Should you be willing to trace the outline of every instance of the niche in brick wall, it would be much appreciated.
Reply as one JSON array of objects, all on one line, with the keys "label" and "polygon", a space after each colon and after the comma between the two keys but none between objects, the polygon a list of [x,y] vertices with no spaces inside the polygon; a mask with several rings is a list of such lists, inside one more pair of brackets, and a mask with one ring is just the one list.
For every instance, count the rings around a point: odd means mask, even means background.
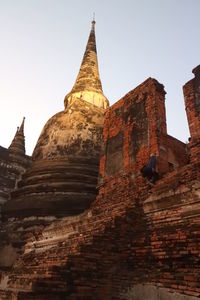
[{"label": "niche in brick wall", "polygon": [[139,103],[133,103],[130,109],[130,118],[133,123],[133,128],[131,132],[130,141],[130,160],[135,162],[136,160],[137,155],[141,147],[141,146],[148,145],[148,121],[147,114],[145,108],[145,99],[144,99]]},{"label": "niche in brick wall", "polygon": [[107,141],[107,146],[106,165],[106,174],[109,176],[113,176],[123,170],[123,133],[121,132],[120,131],[117,135],[111,138]]}]

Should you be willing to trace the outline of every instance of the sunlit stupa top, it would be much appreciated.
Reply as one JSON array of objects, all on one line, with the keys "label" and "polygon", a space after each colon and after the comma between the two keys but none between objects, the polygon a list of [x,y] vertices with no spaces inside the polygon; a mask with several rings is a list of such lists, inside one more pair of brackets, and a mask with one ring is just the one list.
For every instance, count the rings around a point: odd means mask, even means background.
[{"label": "sunlit stupa top", "polygon": [[98,66],[97,52],[96,48],[95,29],[95,20],[93,20],[91,29],[89,37],[86,48],[81,65],[79,72],[74,85],[70,93],[66,95],[65,100],[65,108],[67,108],[68,104],[72,102],[76,98],[84,100],[93,104],[96,106],[106,109],[109,105],[108,99],[104,96],[101,83]]}]

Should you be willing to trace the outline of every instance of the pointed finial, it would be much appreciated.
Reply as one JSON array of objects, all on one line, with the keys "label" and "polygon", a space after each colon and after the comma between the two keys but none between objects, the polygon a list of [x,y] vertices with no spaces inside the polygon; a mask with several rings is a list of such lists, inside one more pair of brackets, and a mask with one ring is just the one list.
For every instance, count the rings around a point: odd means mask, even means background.
[{"label": "pointed finial", "polygon": [[93,14],[92,27],[93,30],[96,22],[95,19],[95,11]]},{"label": "pointed finial", "polygon": [[64,102],[65,104],[65,109],[67,109],[69,103],[74,99],[81,99],[101,108],[108,108],[109,103],[106,97],[104,96],[101,83],[98,67],[97,52],[96,48],[95,27],[94,29],[95,23],[95,13],[93,16],[92,25],[88,40],[82,62],[80,68],[79,72],[74,85],[70,93],[66,95]]},{"label": "pointed finial", "polygon": [[24,126],[25,118],[24,116],[20,127],[18,131],[19,132],[23,134],[24,132]]}]

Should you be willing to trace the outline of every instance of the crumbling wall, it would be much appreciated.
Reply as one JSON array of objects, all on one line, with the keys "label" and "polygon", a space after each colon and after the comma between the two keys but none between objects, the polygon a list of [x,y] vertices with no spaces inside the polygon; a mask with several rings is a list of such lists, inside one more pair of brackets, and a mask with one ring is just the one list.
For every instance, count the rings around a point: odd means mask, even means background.
[{"label": "crumbling wall", "polygon": [[[15,260],[17,256],[17,252],[21,253],[22,249],[21,250],[22,245],[20,237],[21,228],[18,233],[16,231],[16,227],[9,228],[8,223],[4,224],[3,215],[3,209],[8,200],[9,200],[10,194],[15,188],[17,182],[28,167],[30,163],[31,159],[30,157],[25,155],[21,156],[15,155],[15,153],[10,153],[9,149],[4,148],[0,146],[0,268],[6,268],[11,267]],[[17,226],[21,227],[21,225]]]},{"label": "crumbling wall", "polygon": [[199,161],[200,157],[199,147],[200,141],[200,65],[199,65],[192,71],[195,77],[184,85],[183,88],[184,95],[185,105],[188,121],[191,138],[191,140],[189,144],[189,146],[191,150],[191,159],[194,161]]},{"label": "crumbling wall", "polygon": [[10,195],[10,192],[14,189],[16,185],[16,181],[20,178],[21,174],[24,173],[30,162],[30,158],[29,156],[21,157],[17,157],[13,155],[11,157],[9,150],[0,146],[0,218],[1,220],[1,215],[2,205],[7,202],[8,199]]},{"label": "crumbling wall", "polygon": [[15,176],[13,180],[12,176],[10,176],[8,175],[9,171],[8,156],[8,151],[6,148],[0,147],[0,205],[4,205],[2,204],[7,200],[9,195],[9,191],[14,188],[15,182]]},{"label": "crumbling wall", "polygon": [[150,78],[130,92],[106,111],[104,126],[104,139],[105,147],[100,164],[100,185],[104,181],[109,181],[114,176],[120,173],[125,174],[129,173],[137,175],[140,170],[148,161],[151,153],[155,153],[157,157],[158,170],[161,176],[167,173],[187,164],[188,160],[186,148],[185,144],[167,134],[166,125],[165,102],[165,94],[164,87],[154,79]]},{"label": "crumbling wall", "polygon": [[159,137],[167,134],[166,131],[166,124],[165,107],[164,103],[165,99],[165,92],[163,86],[156,81],[155,79],[149,78],[135,89],[131,91],[115,104],[106,111],[104,125],[104,136],[105,150],[102,156],[100,164],[100,184],[111,177],[119,173],[123,174],[131,172],[133,173],[138,171],[148,160],[151,153],[159,154]]},{"label": "crumbling wall", "polygon": [[[73,219],[57,221],[42,230],[36,230],[34,234],[29,234],[24,253],[13,266],[11,274],[5,272],[2,276],[2,284],[5,288],[0,292],[11,300],[12,293],[16,293],[19,299],[32,299],[43,300],[47,298],[52,299],[87,299],[98,300],[102,299],[111,300],[132,299],[131,295],[137,294],[139,300],[150,300],[138,291],[138,284],[143,284],[145,289],[149,285],[154,287],[154,300],[158,299],[162,294],[169,299],[182,299],[184,294],[186,300],[200,297],[200,285],[199,281],[200,271],[198,266],[200,262],[199,251],[199,244],[200,230],[198,225],[200,217],[199,209],[200,201],[199,193],[200,187],[198,178],[200,167],[196,165],[188,165],[180,169],[180,173],[171,173],[152,188],[145,184],[141,178],[140,184],[128,176],[119,176],[117,185],[106,185],[104,193],[100,193],[93,206],[88,212]],[[6,287],[4,280],[8,276]]]},{"label": "crumbling wall", "polygon": [[[200,253],[199,249],[200,233],[200,184],[199,180],[200,172],[200,162],[196,159],[186,163],[186,159],[182,161],[177,157],[185,158],[185,145],[166,134],[166,129],[163,98],[163,88],[154,79],[149,79],[124,97],[106,112],[104,132],[105,149],[101,160],[99,194],[89,210],[76,218],[57,220],[47,227],[36,229],[26,237],[25,251],[14,264],[10,272],[1,272],[0,295],[2,299],[39,300],[71,299],[94,300],[103,299],[128,300],[135,296],[139,300],[149,300],[150,294],[156,300],[161,299],[184,299],[191,300],[200,298]],[[163,165],[168,165],[168,160],[170,156],[180,164],[174,172],[165,172],[163,177],[152,187],[141,177],[139,169],[148,159],[150,153],[154,152],[159,155],[162,147],[166,150],[166,158]],[[144,289],[138,288],[142,284]],[[173,146],[177,147],[176,151]]]},{"label": "crumbling wall", "polygon": [[182,166],[186,165],[189,161],[189,154],[187,150],[186,144],[169,135],[166,136],[160,139],[159,152],[159,166],[161,174],[164,174],[168,172],[171,172]]}]

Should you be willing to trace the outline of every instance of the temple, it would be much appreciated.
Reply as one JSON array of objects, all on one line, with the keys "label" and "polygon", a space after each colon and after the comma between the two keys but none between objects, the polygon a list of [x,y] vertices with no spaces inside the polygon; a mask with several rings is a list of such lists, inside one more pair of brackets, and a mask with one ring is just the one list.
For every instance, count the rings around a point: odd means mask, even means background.
[{"label": "temple", "polygon": [[78,214],[88,208],[97,195],[97,188],[96,190],[98,176],[100,155],[103,143],[103,130],[104,112],[109,103],[103,92],[98,67],[95,36],[95,23],[93,20],[91,30],[83,59],[77,79],[71,92],[65,97],[64,102],[65,106],[64,110],[51,117],[44,127],[33,152],[31,167],[22,176],[17,185],[17,189],[11,193],[11,200],[6,203],[4,211],[7,217],[29,217],[33,215],[42,216],[54,216],[58,217]]},{"label": "temple", "polygon": [[[8,149],[0,146],[0,300],[59,300],[63,299],[108,300],[136,300],[194,300],[200,298],[200,225],[200,65],[193,70],[194,77],[183,86],[184,99],[190,132],[190,142],[186,144],[167,134],[164,86],[155,79],[149,78],[129,92],[109,108],[109,102],[103,92],[98,65],[95,32],[95,21],[93,20],[86,48],[75,84],[64,98],[64,109],[50,118],[43,128],[31,157],[25,154],[24,118]],[[156,156],[158,179],[153,184],[142,176],[141,170],[148,162],[152,154]]]}]

